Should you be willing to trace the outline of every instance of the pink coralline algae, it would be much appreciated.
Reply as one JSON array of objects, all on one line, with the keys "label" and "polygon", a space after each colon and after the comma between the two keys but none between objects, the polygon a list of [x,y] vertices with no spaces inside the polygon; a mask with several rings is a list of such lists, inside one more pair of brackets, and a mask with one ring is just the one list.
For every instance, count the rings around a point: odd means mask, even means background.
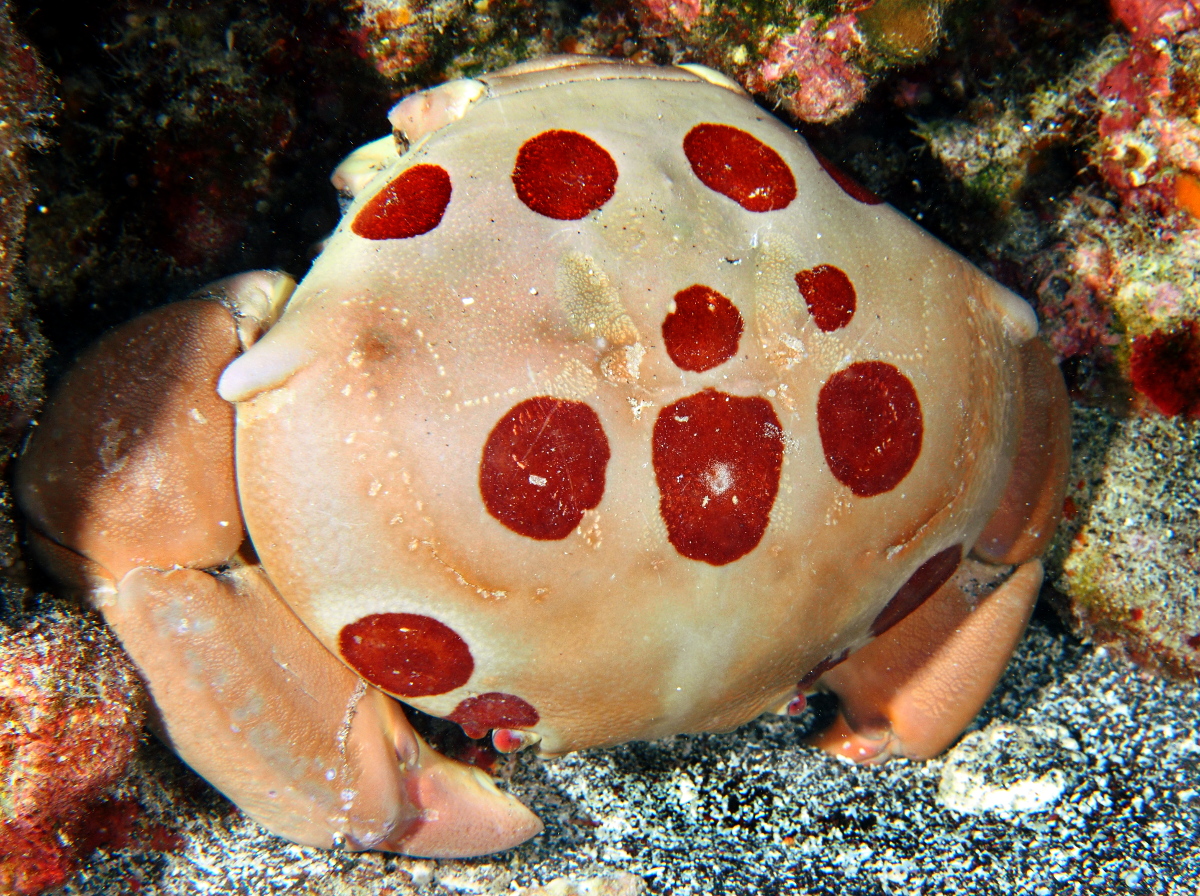
[{"label": "pink coralline algae", "polygon": [[690,30],[701,16],[703,4],[700,0],[644,0],[636,5],[638,14],[644,28],[650,34],[670,34],[676,29]]},{"label": "pink coralline algae", "polygon": [[1162,43],[1163,38],[1182,40],[1185,32],[1200,27],[1200,8],[1191,2],[1136,3],[1129,0],[1114,0],[1114,12],[1130,29],[1133,40],[1129,53],[1102,76],[1096,89],[1100,115],[1097,127],[1099,139],[1093,154],[1104,180],[1117,192],[1124,204],[1166,213],[1177,209],[1195,214],[1197,210],[1190,207],[1188,187],[1200,173],[1200,122],[1195,118],[1200,101],[1200,87],[1193,67],[1194,53],[1174,51]]},{"label": "pink coralline algae", "polygon": [[108,791],[123,778],[140,737],[144,711],[140,700],[141,689],[131,665],[99,623],[81,617],[57,614],[27,623],[22,629],[5,633],[0,644],[0,893],[28,896],[61,886],[74,874],[84,851],[94,845],[89,812],[99,808]]},{"label": "pink coralline algae", "polygon": [[1112,252],[1094,233],[1091,239],[1085,237],[1089,222],[1080,219],[1076,242],[1061,241],[1039,256],[1032,268],[1032,283],[1038,306],[1053,313],[1044,314],[1043,332],[1058,357],[1063,359],[1090,356],[1111,361],[1113,348],[1120,343],[1120,336],[1113,331],[1112,312],[1103,300],[1111,288],[1114,276]]},{"label": "pink coralline algae", "polygon": [[1135,40],[1148,41],[1160,38],[1168,38],[1200,26],[1200,5],[1192,0],[1111,0],[1114,15],[1129,29]]},{"label": "pink coralline algae", "polygon": [[[1197,322],[1197,271],[1200,261],[1200,31],[1195,1],[1150,4],[1114,0],[1114,16],[1125,26],[1098,43],[1053,83],[1025,84],[1028,95],[1015,101],[1000,95],[974,106],[974,121],[922,126],[933,152],[964,186],[1041,243],[1030,253],[1011,248],[1013,264],[1022,271],[1013,281],[1037,297],[1044,333],[1060,358],[1070,360],[1076,398],[1103,404],[1134,393],[1137,411],[1172,414],[1192,413],[1191,322]],[[1061,185],[1045,193],[1030,187],[1067,146],[1086,155],[1087,185]]]},{"label": "pink coralline algae", "polygon": [[418,4],[395,0],[353,0],[350,6],[363,50],[386,78],[400,86],[465,76],[549,53],[582,53],[645,62],[671,60],[701,63],[730,76],[770,106],[808,123],[830,123],[850,113],[889,69],[922,61],[938,47],[943,35],[943,4],[926,0],[886,0],[822,5],[811,0],[773,0],[760,4],[726,4],[696,0],[599,0],[593,14],[576,19],[555,6],[522,0],[500,0],[474,5],[452,0]]},{"label": "pink coralline algae", "polygon": [[748,76],[747,87],[754,92],[765,92],[771,84],[782,82],[781,102],[789,113],[802,120],[819,123],[833,121],[845,115],[859,103],[866,93],[867,83],[862,71],[850,60],[863,43],[853,16],[845,15],[822,23],[816,18],[805,19],[796,30],[776,40],[769,48],[763,63]]}]

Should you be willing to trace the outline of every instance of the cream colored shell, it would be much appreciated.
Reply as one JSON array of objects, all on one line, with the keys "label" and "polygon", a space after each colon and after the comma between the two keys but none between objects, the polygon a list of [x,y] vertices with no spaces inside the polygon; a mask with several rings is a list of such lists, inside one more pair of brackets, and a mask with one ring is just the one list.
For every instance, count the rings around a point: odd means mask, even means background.
[{"label": "cream colored shell", "polygon": [[[801,139],[734,88],[691,70],[593,64],[525,71],[437,88],[393,112],[404,153],[390,140],[371,144],[338,173],[354,202],[273,329],[226,372],[220,391],[238,403],[237,462],[242,508],[261,562],[290,606],[334,654],[342,627],[372,613],[415,613],[435,618],[464,638],[475,662],[470,680],[447,693],[407,701],[446,716],[467,697],[494,692],[517,695],[537,709],[543,750],[555,752],[679,732],[730,728],[786,701],[801,678],[824,659],[865,642],[869,624],[917,567],[948,545],[970,548],[999,500],[1010,471],[1021,410],[1016,347],[1037,329],[1029,307],[888,206],[857,202],[832,179]],[[764,537],[748,555],[722,566],[684,558],[667,540],[652,461],[651,434],[661,408],[706,388],[770,400],[782,426],[785,449],[780,486]],[[510,407],[537,395],[583,401],[598,414],[611,450],[603,499],[564,540],[534,540],[510,530],[487,512],[480,495],[480,459],[488,434]],[[919,458],[895,489],[859,498],[831,475],[817,430],[816,402],[823,383],[853,362],[892,363],[919,395],[925,428]],[[556,220],[533,213],[513,193],[513,159],[526,140],[548,129],[576,130],[604,147],[620,171],[613,198],[581,220]],[[729,123],[775,149],[794,175],[799,195],[783,210],[753,213],[698,181],[680,147],[686,132],[701,122]],[[731,298],[746,324],[736,357],[704,373],[681,371],[664,351],[661,326],[676,292],[699,282]],[[393,240],[364,240],[349,227],[363,206],[399,174],[417,164],[439,164],[452,177],[453,193],[440,224],[425,235]],[[796,287],[794,273],[823,263],[839,267],[854,283],[859,305],[849,326],[827,334],[815,326]]]}]

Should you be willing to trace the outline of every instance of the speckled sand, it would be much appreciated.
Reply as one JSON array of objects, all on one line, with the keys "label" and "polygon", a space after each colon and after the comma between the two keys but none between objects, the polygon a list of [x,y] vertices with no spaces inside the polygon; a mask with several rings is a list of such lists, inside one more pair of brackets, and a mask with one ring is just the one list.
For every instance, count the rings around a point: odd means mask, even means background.
[{"label": "speckled sand", "polygon": [[[139,882],[139,894],[368,894],[513,893],[560,878],[610,877],[607,890],[592,881],[585,893],[739,894],[1163,894],[1196,896],[1200,879],[1200,702],[1194,687],[1147,676],[1100,650],[1074,642],[1049,615],[1038,618],[976,727],[1003,726],[989,773],[987,761],[975,800],[1018,801],[1032,791],[1054,802],[1040,812],[970,815],[943,807],[938,788],[947,765],[979,767],[961,746],[937,761],[855,769],[798,744],[809,719],[766,718],[732,735],[676,738],[552,760],[521,756],[502,769],[509,785],[546,820],[547,831],[531,843],[498,859],[436,862],[391,857],[338,855],[289,845],[268,836],[195,783],[155,746],[145,751],[144,767],[167,771],[168,788],[181,794],[190,840],[177,854],[97,853],[70,894],[126,894]],[[140,774],[134,783],[144,804],[160,801],[163,792]],[[1026,758],[1012,746],[1026,734],[1033,748]],[[560,885],[540,893],[576,893]],[[1046,784],[1048,766],[1059,773]]]}]

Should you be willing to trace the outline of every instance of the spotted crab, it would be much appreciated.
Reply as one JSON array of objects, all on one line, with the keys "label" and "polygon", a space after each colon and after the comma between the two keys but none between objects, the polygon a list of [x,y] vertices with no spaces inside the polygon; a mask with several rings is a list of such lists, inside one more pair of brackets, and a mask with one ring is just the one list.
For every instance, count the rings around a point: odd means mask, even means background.
[{"label": "spotted crab", "polygon": [[729,730],[767,711],[797,712],[814,688],[838,695],[839,717],[814,743],[856,761],[933,756],[952,742],[991,692],[1024,628],[1043,576],[1039,560],[1061,508],[1069,445],[1065,389],[1029,306],[834,168],[721,74],[698,66],[657,67],[561,56],[416,93],[391,110],[392,134],[353,153],[333,175],[349,207],[301,283],[275,271],[241,274],[141,317],[103,337],[64,378],[22,455],[16,481],[34,553],[106,618],[148,683],[161,736],[187,763],[269,830],[299,843],[436,856],[478,855],[511,847],[540,830],[539,820],[480,771],[437,754],[411,727],[398,700],[456,723],[505,752],[529,746],[550,754],[680,733]]}]

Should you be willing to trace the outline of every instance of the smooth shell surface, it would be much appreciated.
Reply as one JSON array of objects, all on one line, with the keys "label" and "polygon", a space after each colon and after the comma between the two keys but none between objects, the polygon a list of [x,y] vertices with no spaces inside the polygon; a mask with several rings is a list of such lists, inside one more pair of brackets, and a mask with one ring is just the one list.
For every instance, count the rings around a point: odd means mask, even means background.
[{"label": "smooth shell surface", "polygon": [[[932,573],[969,551],[999,501],[1011,468],[1020,418],[1018,345],[1035,331],[1027,306],[893,210],[831,173],[795,134],[739,93],[686,71],[612,65],[536,70],[438,88],[466,101],[438,103],[435,90],[396,112],[413,146],[367,181],[276,326],[226,373],[221,393],[238,401],[237,453],[242,506],[258,555],[282,596],[328,648],[379,687],[481,734],[489,728],[530,729],[549,753],[670,733],[729,728],[785,701],[809,672],[871,639]],[[420,109],[451,109],[426,128]]]}]

